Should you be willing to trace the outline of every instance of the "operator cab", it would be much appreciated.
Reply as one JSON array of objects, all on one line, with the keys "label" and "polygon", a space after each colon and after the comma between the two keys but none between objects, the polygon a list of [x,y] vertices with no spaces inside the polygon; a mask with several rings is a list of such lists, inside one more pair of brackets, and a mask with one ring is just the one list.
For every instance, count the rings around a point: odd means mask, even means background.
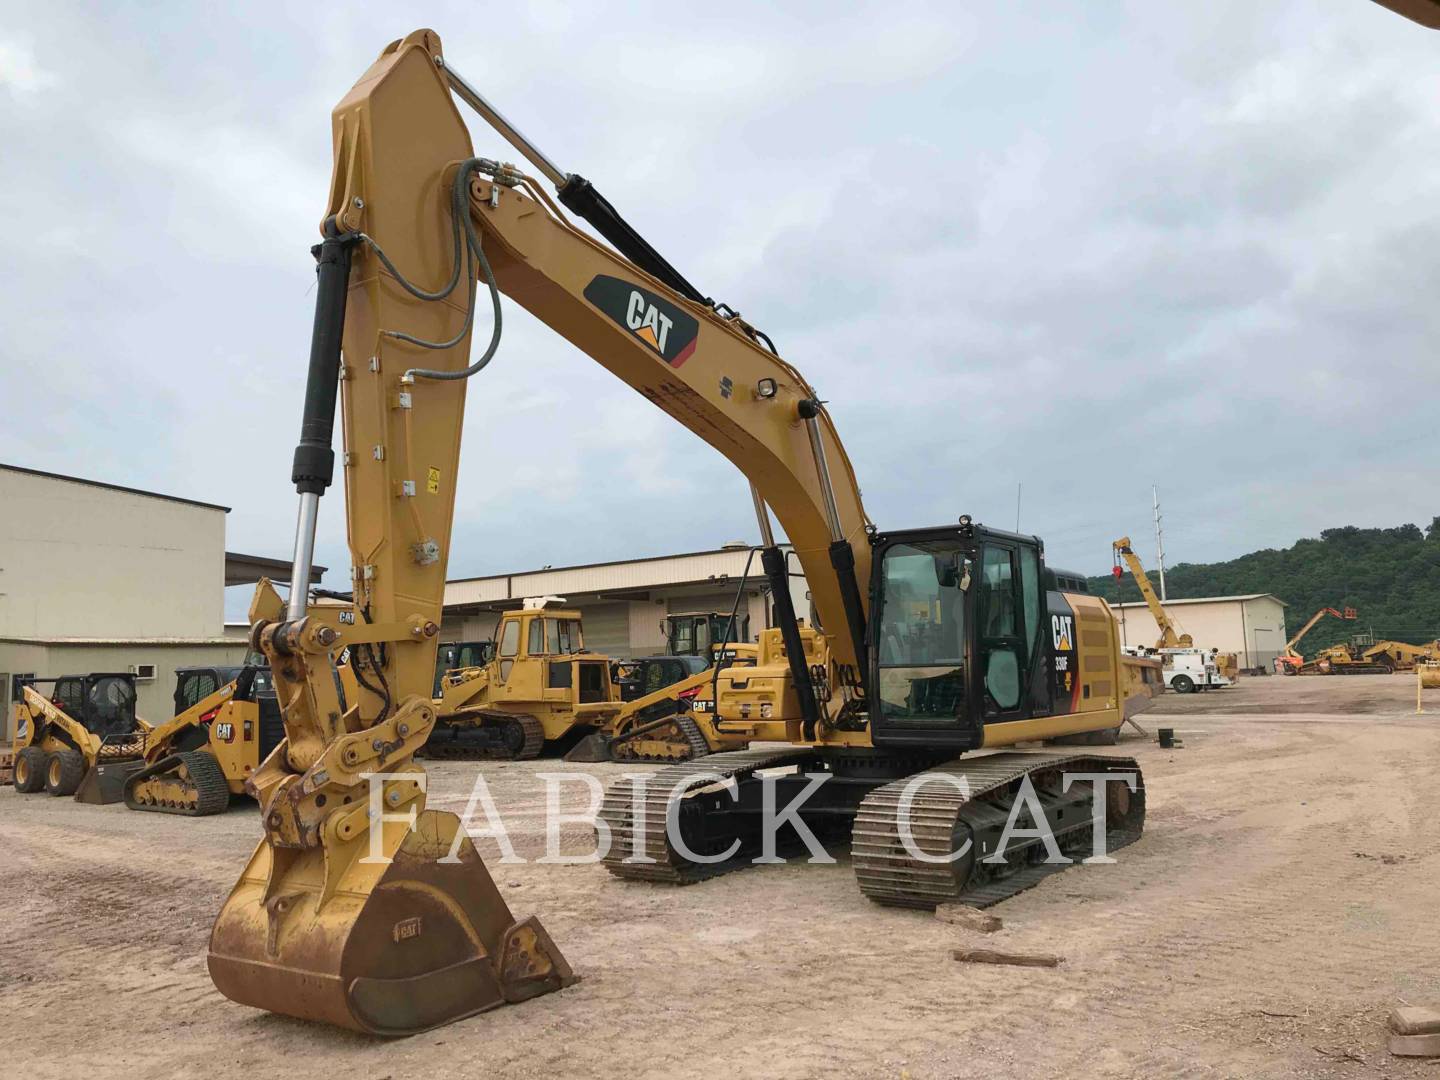
[{"label": "operator cab", "polygon": [[[251,652],[242,666],[199,666],[176,668],[175,715],[179,716],[233,681],[237,687],[230,701],[253,702],[257,706],[259,726],[259,756],[262,761],[286,735],[270,669],[262,654]],[[178,751],[196,750],[209,742],[208,724],[219,711],[218,707],[200,718],[200,724],[176,735],[175,746]],[[243,737],[247,740],[252,737],[247,720]],[[256,657],[260,658],[260,664],[250,662]]]},{"label": "operator cab", "polygon": [[445,676],[453,672],[483,667],[495,657],[495,642],[491,640],[480,641],[452,642],[443,643],[438,647],[432,697],[439,698],[442,693]]},{"label": "operator cab", "polygon": [[[1041,540],[1036,537],[988,529],[962,518],[958,526],[879,534],[874,541],[870,640],[872,736],[875,744],[973,749],[983,745],[985,725],[1052,714],[1054,662],[1050,615],[1070,610],[1059,592],[1048,592]],[[1073,629],[1064,643],[1067,654],[1073,647]]]},{"label": "operator cab", "polygon": [[749,614],[738,615],[733,622],[729,613],[703,612],[689,612],[668,614],[664,625],[667,656],[694,656],[702,658],[707,665],[714,661],[713,651],[727,643],[742,643],[748,641],[749,625]]},{"label": "operator cab", "polygon": [[94,673],[85,675],[62,676],[51,680],[27,680],[27,682],[52,682],[54,687],[50,700],[58,708],[92,734],[102,738],[130,734],[137,729],[135,675],[127,673]]}]

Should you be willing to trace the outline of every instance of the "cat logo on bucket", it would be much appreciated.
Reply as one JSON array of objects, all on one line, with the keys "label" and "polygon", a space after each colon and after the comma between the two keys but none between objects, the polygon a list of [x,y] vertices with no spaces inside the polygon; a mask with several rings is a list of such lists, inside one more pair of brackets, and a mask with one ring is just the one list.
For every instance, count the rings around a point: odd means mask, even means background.
[{"label": "cat logo on bucket", "polygon": [[678,367],[688,359],[695,349],[699,326],[698,321],[683,309],[647,289],[624,280],[606,275],[598,275],[585,287],[584,296],[589,302],[624,328],[673,367]]}]

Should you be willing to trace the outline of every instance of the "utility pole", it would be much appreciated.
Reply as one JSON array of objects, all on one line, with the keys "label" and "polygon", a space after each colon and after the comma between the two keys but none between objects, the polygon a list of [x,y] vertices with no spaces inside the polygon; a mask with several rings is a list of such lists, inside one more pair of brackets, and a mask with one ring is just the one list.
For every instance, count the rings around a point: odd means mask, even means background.
[{"label": "utility pole", "polygon": [[1160,597],[1162,601],[1168,599],[1166,591],[1162,520],[1158,500],[1158,487],[1152,484],[1152,497],[1155,531],[1157,547],[1157,561],[1159,573]]}]

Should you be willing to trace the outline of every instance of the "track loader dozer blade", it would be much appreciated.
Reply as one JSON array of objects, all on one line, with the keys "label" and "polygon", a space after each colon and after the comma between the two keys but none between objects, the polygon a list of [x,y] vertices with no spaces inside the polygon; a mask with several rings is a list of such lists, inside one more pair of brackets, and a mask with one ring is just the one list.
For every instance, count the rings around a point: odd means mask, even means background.
[{"label": "track loader dozer blade", "polygon": [[98,763],[86,773],[73,797],[77,802],[102,805],[122,801],[126,782],[130,776],[145,766],[143,758],[125,761],[110,761]]},{"label": "track loader dozer blade", "polygon": [[[330,836],[322,846],[308,849],[276,848],[263,839],[217,919],[210,941],[208,967],[216,987],[232,1001],[388,1037],[417,1033],[502,1005],[557,990],[577,980],[567,963],[535,917],[516,922],[469,839],[462,834],[455,861],[444,862],[461,825],[454,814],[424,810],[411,831],[404,822],[386,822],[345,841]],[[384,862],[369,862],[371,831],[384,829],[375,839]]]},{"label": "track loader dozer blade", "polygon": [[566,762],[607,762],[613,760],[610,748],[611,740],[610,736],[597,732],[583,738],[563,756],[562,760]]}]

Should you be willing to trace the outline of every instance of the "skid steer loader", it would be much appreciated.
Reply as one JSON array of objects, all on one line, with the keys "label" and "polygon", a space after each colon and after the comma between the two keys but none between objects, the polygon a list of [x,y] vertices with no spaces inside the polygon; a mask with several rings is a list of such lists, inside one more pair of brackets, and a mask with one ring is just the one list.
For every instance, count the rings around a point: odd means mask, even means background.
[{"label": "skid steer loader", "polygon": [[199,816],[223,812],[229,805],[231,796],[245,793],[245,781],[284,738],[283,723],[268,667],[249,665],[238,667],[189,667],[176,669],[175,718],[154,728],[146,743],[143,767],[128,777],[122,792],[126,806],[133,810]]},{"label": "skid steer loader", "polygon": [[[144,765],[144,750],[150,726],[135,715],[135,675],[127,673],[94,673],[24,681],[21,698],[14,706],[13,785],[21,794],[45,791],[54,796],[74,795],[77,801],[97,804],[117,801],[128,777]],[[38,691],[39,685],[53,685],[49,699]]]}]

